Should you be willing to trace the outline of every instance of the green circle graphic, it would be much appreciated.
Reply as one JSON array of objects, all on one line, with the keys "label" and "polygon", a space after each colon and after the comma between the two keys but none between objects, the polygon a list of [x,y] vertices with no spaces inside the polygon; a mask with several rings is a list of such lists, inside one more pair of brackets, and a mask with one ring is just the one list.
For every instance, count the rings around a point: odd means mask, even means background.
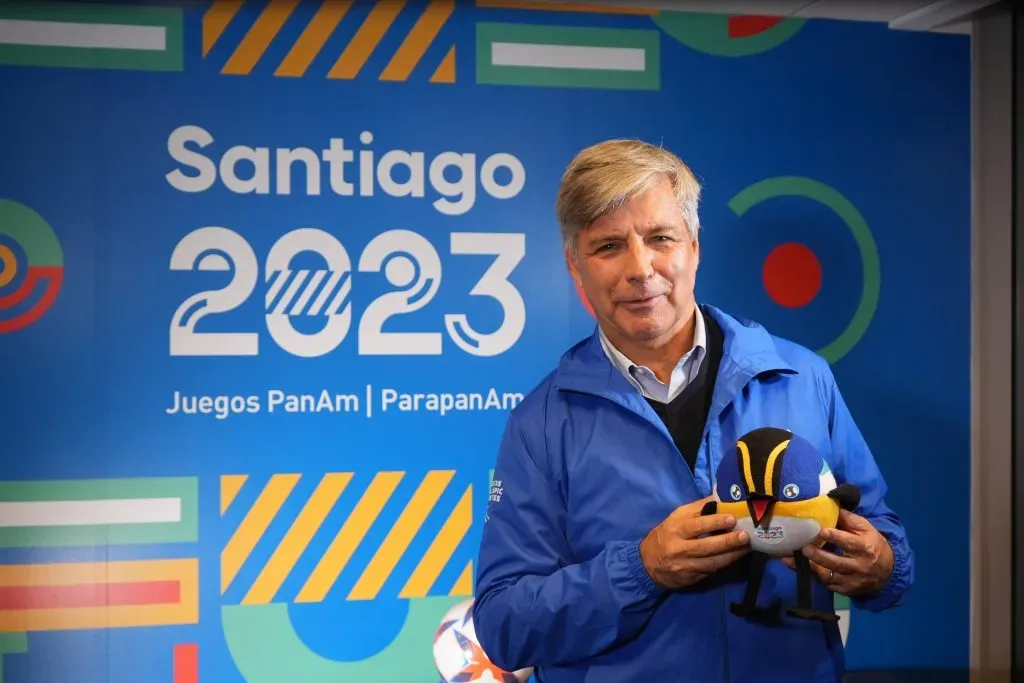
[{"label": "green circle graphic", "polygon": [[29,267],[54,266],[63,266],[63,253],[59,242],[52,228],[40,215],[30,208],[14,200],[0,199],[0,235],[9,237],[19,244],[24,251]]},{"label": "green circle graphic", "polygon": [[866,221],[854,205],[835,189],[819,181],[801,177],[776,177],[760,181],[744,189],[729,201],[729,208],[740,217],[756,205],[773,198],[784,196],[802,197],[817,201],[829,208],[841,218],[850,230],[858,246],[862,262],[863,283],[860,302],[846,329],[834,340],[817,352],[830,363],[834,363],[846,355],[861,339],[869,326],[877,308],[880,292],[880,261],[877,247]]},{"label": "green circle graphic", "polygon": [[729,15],[666,11],[651,17],[656,25],[677,41],[693,49],[706,54],[725,57],[742,57],[755,55],[771,50],[793,37],[803,27],[807,20],[798,18],[787,18],[770,28],[754,35],[742,37],[730,37],[728,31]]}]

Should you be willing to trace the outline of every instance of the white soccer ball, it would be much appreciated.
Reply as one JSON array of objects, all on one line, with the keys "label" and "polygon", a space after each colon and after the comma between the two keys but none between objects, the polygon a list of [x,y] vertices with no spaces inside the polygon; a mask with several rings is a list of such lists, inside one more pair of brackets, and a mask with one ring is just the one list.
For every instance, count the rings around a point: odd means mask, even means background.
[{"label": "white soccer ball", "polygon": [[525,683],[534,671],[530,668],[514,672],[506,672],[494,665],[483,651],[477,639],[473,623],[471,609],[474,599],[469,599],[454,606],[446,612],[434,636],[433,655],[436,668],[445,683]]}]

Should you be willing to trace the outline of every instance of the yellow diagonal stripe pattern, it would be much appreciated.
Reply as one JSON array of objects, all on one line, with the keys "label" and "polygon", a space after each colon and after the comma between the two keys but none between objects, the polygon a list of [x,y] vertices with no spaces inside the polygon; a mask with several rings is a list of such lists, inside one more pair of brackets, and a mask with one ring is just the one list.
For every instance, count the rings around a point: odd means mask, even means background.
[{"label": "yellow diagonal stripe pattern", "polygon": [[456,82],[455,55],[456,47],[452,46],[441,63],[430,78],[430,83],[441,83],[450,84]]},{"label": "yellow diagonal stripe pattern", "polygon": [[295,8],[299,4],[299,0],[270,0],[244,38],[240,43],[223,69],[222,73],[234,75],[240,75],[249,74],[262,56]]},{"label": "yellow diagonal stripe pattern", "polygon": [[454,471],[433,470],[427,474],[362,574],[348,595],[348,600],[370,600],[375,598],[397,564],[405,550],[411,542],[455,474]]},{"label": "yellow diagonal stripe pattern", "polygon": [[247,475],[222,475],[220,482],[220,514],[223,516],[237,496],[247,479]]},{"label": "yellow diagonal stripe pattern", "polygon": [[352,473],[329,473],[323,477],[312,495],[242,601],[242,604],[267,604],[274,600],[276,594],[351,479]]},{"label": "yellow diagonal stripe pattern", "polygon": [[377,474],[335,537],[300,591],[295,601],[299,603],[322,601],[326,596],[358,546],[403,478],[404,472],[382,472]]},{"label": "yellow diagonal stripe pattern", "polygon": [[372,53],[403,8],[404,2],[397,0],[378,1],[328,74],[328,78],[341,79],[352,79],[356,77]]},{"label": "yellow diagonal stripe pattern", "polygon": [[289,77],[300,77],[304,74],[336,28],[352,4],[350,0],[338,0],[331,2],[325,2],[320,6],[312,19],[277,69],[274,75]]},{"label": "yellow diagonal stripe pattern", "polygon": [[271,523],[299,480],[300,474],[274,474],[224,548],[221,553],[221,594],[225,592]]},{"label": "yellow diagonal stripe pattern", "polygon": [[429,4],[379,77],[381,81],[406,81],[454,10],[454,0],[432,0]]},{"label": "yellow diagonal stripe pattern", "polygon": [[[311,67],[343,22],[358,22],[358,27],[339,56],[329,55],[334,62],[326,75],[328,79],[351,80],[363,73],[368,62],[403,11],[418,12],[418,17],[380,73],[371,75],[387,82],[406,82],[419,66],[456,9],[456,0],[432,0],[407,4],[404,0],[376,0],[366,16],[350,11],[361,4],[351,0],[322,0],[308,21],[296,9],[302,7],[300,0],[270,0],[264,5],[254,4],[263,9],[246,14],[244,0],[214,0],[203,16],[202,29],[203,57],[207,58],[230,24],[241,21],[240,16],[255,17],[221,69],[221,74],[237,76],[250,75],[267,54],[275,40],[280,41],[283,28],[306,20],[301,32],[274,70],[274,76],[294,78],[307,76]],[[455,48],[452,44],[439,64],[430,64],[429,83],[455,83]]]},{"label": "yellow diagonal stripe pattern", "polygon": [[202,52],[204,59],[217,42],[227,27],[243,5],[244,0],[214,0],[204,14],[202,21]]},{"label": "yellow diagonal stripe pattern", "polygon": [[472,522],[472,486],[469,485],[450,515],[399,594],[399,598],[425,597],[468,532]]},{"label": "yellow diagonal stripe pattern", "polygon": [[474,561],[470,560],[458,578],[449,594],[451,597],[462,596],[471,596],[473,592],[474,577],[473,562]]}]

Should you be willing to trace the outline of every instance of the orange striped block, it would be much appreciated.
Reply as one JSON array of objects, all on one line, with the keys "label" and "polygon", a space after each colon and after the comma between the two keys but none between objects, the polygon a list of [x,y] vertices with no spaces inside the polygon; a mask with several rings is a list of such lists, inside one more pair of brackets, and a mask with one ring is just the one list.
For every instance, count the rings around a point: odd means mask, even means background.
[{"label": "orange striped block", "polygon": [[[431,0],[427,3],[407,3],[402,0],[378,0],[367,15],[359,20],[352,11],[354,0],[324,0],[303,27],[301,32],[273,72],[276,77],[300,78],[309,75],[309,69],[343,21],[360,22],[359,26],[340,54],[333,58],[333,65],[325,75],[329,79],[351,80],[366,74],[366,65],[403,11],[417,12],[417,19],[380,73],[371,75],[381,81],[406,82],[423,61],[428,50],[437,40],[455,8],[455,0]],[[298,0],[270,0],[254,18],[242,12],[244,0],[214,0],[204,14],[202,25],[203,56],[207,59],[230,25],[237,22],[245,23],[247,30],[219,72],[225,75],[249,76],[264,59],[268,49],[288,23],[299,21],[294,11],[304,5]],[[430,83],[455,83],[455,45],[451,46],[429,76]]]},{"label": "orange striped block", "polygon": [[20,632],[194,624],[199,621],[198,598],[198,559],[184,559],[85,563],[26,564],[0,566],[0,632]]}]

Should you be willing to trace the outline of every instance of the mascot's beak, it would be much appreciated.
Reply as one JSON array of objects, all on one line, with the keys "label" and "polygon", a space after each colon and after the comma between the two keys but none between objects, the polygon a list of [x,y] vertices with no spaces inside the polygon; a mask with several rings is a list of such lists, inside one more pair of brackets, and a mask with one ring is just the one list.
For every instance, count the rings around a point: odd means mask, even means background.
[{"label": "mascot's beak", "polygon": [[755,528],[764,525],[765,527],[770,519],[775,498],[761,494],[752,494],[748,499],[748,506],[753,523]]}]

